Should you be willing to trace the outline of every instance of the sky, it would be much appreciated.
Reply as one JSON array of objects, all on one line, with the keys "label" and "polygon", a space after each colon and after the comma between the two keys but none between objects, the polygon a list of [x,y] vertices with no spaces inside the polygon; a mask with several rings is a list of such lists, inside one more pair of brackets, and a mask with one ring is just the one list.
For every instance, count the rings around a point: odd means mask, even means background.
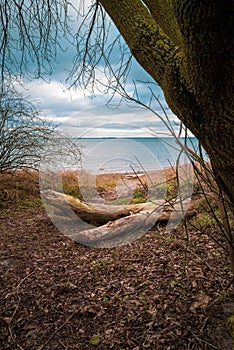
[{"label": "sky", "polygon": [[[170,136],[170,135],[162,120],[158,117],[163,116],[163,112],[160,106],[156,105],[153,113],[145,108],[141,108],[136,104],[123,101],[119,103],[118,97],[115,102],[108,103],[110,96],[96,93],[95,96],[91,96],[88,92],[84,92],[80,87],[73,90],[67,90],[64,84],[61,83],[55,74],[51,79],[50,84],[42,80],[25,82],[26,94],[34,101],[38,104],[40,111],[40,116],[45,117],[49,121],[53,121],[60,129],[70,133],[77,137],[150,137],[163,134]],[[167,110],[167,115],[174,126],[176,119],[170,110]],[[163,96],[161,92],[160,99],[163,102]],[[147,90],[144,95],[148,94]]]},{"label": "sky", "polygon": [[[153,137],[156,133],[159,137],[162,134],[171,136],[161,118],[164,114],[160,105],[155,101],[153,108],[154,112],[150,111],[145,108],[138,108],[136,104],[125,102],[119,103],[119,97],[115,97],[109,105],[108,102],[111,97],[111,92],[105,94],[97,89],[95,89],[93,94],[79,86],[75,88],[68,89],[68,85],[65,83],[68,72],[72,67],[75,54],[75,48],[64,41],[62,45],[66,52],[58,51],[57,57],[57,62],[54,67],[54,73],[46,80],[23,80],[24,90],[22,90],[25,96],[36,102],[40,111],[40,116],[44,117],[48,120],[53,121],[62,131],[71,133],[76,137]],[[138,81],[137,86],[141,100],[147,103],[151,95],[148,86],[153,87],[155,93],[166,110],[167,115],[174,128],[178,122],[177,118],[173,114],[167,107],[161,90],[158,86],[144,83],[142,83],[152,81],[148,74],[134,61],[133,62],[126,85],[126,90],[132,95],[134,91],[134,82]],[[104,83],[106,80],[105,76],[99,71],[97,71],[98,79]],[[110,40],[116,36],[117,32],[113,27],[110,32]],[[116,48],[113,52],[114,56],[120,54]],[[112,57],[113,61],[117,57]]]}]

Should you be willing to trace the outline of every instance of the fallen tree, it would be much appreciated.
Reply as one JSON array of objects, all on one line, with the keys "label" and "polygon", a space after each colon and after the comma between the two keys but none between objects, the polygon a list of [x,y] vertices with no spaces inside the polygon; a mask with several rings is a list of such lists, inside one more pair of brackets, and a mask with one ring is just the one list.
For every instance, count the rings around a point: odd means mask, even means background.
[{"label": "fallen tree", "polygon": [[[196,214],[195,204],[198,200],[188,203],[184,206],[182,205],[186,203],[175,203],[173,205],[165,200],[160,200],[149,202],[136,204],[122,205],[111,205],[95,203],[87,203],[74,197],[58,192],[51,190],[44,190],[42,194],[48,212],[53,221],[59,223],[63,222],[66,227],[66,235],[77,242],[89,245],[107,246],[110,241],[112,246],[120,243],[133,240],[137,238],[157,224],[165,224],[170,220],[171,223],[180,222],[183,217],[189,218]],[[79,229],[81,228],[73,225],[75,216],[86,223],[90,224],[90,228]]]},{"label": "fallen tree", "polygon": [[70,211],[65,204],[69,204],[69,208],[81,219],[88,223],[94,224],[98,226],[114,220],[144,211],[144,212],[149,214],[153,211],[158,207],[163,208],[163,204],[165,204],[165,200],[160,200],[152,202],[141,203],[137,204],[119,205],[93,203],[88,203],[72,196],[51,190],[42,191],[42,195],[45,200],[45,203],[51,208],[52,208],[55,215],[69,216]]}]

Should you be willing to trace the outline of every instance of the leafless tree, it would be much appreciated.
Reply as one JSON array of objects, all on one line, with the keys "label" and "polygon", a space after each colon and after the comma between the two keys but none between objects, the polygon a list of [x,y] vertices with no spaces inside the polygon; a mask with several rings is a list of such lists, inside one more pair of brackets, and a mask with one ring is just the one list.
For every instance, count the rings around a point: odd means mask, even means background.
[{"label": "leafless tree", "polygon": [[0,97],[0,172],[3,172],[15,169],[30,168],[36,169],[37,168],[44,150],[45,145],[53,139],[55,135],[55,128],[45,120],[38,116],[38,111],[33,103],[24,98],[21,94],[17,92],[12,81],[8,81],[1,90]]}]

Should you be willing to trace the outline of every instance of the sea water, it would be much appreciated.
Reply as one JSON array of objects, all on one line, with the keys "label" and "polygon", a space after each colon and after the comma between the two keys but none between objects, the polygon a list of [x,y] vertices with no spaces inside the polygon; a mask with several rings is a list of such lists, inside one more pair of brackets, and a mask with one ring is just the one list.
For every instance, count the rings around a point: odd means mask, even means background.
[{"label": "sea water", "polygon": [[[97,138],[77,139],[76,142],[77,146],[81,151],[82,156],[78,168],[83,169],[91,173],[129,173],[136,172],[136,173],[166,168],[171,166],[175,166],[178,161],[181,164],[188,162],[190,157],[188,155],[183,149],[182,145],[185,145],[185,139],[180,139],[181,145],[177,143],[175,139],[171,137],[164,138],[148,137],[146,138]],[[199,149],[199,144],[197,139],[193,137],[186,140],[186,144],[193,152],[197,153]]]}]

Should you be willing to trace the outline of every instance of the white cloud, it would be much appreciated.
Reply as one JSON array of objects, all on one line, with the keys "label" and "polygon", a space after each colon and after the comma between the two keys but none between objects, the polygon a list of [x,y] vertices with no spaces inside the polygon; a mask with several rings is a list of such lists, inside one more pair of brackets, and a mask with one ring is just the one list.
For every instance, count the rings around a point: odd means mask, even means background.
[{"label": "white cloud", "polygon": [[89,107],[89,103],[88,98],[85,98],[84,91],[80,89],[72,89],[68,90],[65,85],[53,79],[50,83],[40,80],[36,80],[24,83],[25,90],[21,90],[24,94],[29,96],[31,100],[39,102],[39,107],[41,111],[41,115],[49,118],[50,119],[55,119],[62,117],[68,118],[72,114],[78,111]]},{"label": "white cloud", "polygon": [[75,90],[69,90],[61,83],[55,80],[53,80],[49,83],[46,82],[41,80],[33,80],[35,81],[28,82],[24,84],[25,87],[29,92],[32,97],[39,97],[42,102],[47,101],[50,99],[53,100],[60,100],[68,102],[72,100],[75,101],[79,100],[80,101],[84,100],[84,92],[79,89]]},{"label": "white cloud", "polygon": [[150,137],[158,132],[165,132],[165,126],[162,120],[149,111],[141,109],[130,108],[130,106],[122,105],[115,109],[111,109],[103,104],[94,104],[89,108],[75,113],[68,118],[59,128],[66,134],[72,135],[74,137],[118,137]]},{"label": "white cloud", "polygon": [[[156,133],[168,132],[162,120],[153,113],[146,109],[140,108],[136,108],[136,105],[130,103],[112,104],[107,107],[106,104],[110,96],[98,94],[93,98],[80,88],[72,89],[68,90],[63,84],[53,79],[50,83],[40,80],[27,82],[24,85],[32,100],[40,101],[40,115],[60,125],[60,130],[76,137],[148,137],[152,136],[152,130]],[[156,104],[154,109],[159,115],[164,116],[159,104]],[[169,109],[168,114],[170,121],[176,118]],[[142,88],[142,95],[146,100],[148,91],[146,87],[145,92]]]}]

